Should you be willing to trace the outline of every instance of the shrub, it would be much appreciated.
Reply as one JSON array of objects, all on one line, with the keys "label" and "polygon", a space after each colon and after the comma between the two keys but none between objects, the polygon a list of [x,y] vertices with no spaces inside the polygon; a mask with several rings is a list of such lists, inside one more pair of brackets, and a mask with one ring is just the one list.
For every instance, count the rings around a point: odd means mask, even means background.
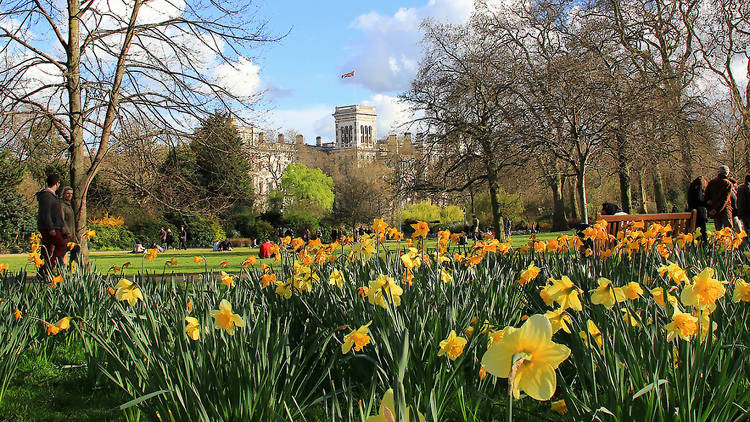
[{"label": "shrub", "polygon": [[96,231],[96,235],[89,241],[89,247],[93,250],[114,250],[131,249],[135,242],[135,235],[129,230],[124,227],[94,224],[90,224],[89,228]]},{"label": "shrub", "polygon": [[252,236],[260,241],[266,239],[271,239],[274,235],[274,229],[272,225],[266,221],[259,219],[254,221],[255,222],[252,228]]},{"label": "shrub", "polygon": [[464,221],[464,212],[461,207],[454,205],[449,205],[442,207],[427,200],[408,205],[401,213],[402,220],[424,221],[430,223],[447,223]]}]

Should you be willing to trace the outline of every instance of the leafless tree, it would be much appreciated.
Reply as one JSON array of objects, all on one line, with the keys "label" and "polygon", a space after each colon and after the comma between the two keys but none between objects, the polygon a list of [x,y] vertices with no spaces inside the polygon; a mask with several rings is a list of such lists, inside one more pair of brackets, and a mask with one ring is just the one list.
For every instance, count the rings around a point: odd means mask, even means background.
[{"label": "leafless tree", "polygon": [[160,133],[189,134],[196,123],[216,108],[228,109],[233,102],[249,108],[258,100],[257,94],[238,95],[237,89],[228,89],[216,69],[235,69],[247,62],[244,57],[256,43],[271,40],[250,1],[188,0],[184,2],[169,0],[113,0],[106,2],[90,0],[69,0],[64,3],[48,0],[0,0],[0,59],[6,64],[0,68],[0,118],[9,120],[25,115],[25,124],[19,125],[20,131],[28,131],[43,119],[50,121],[68,146],[70,178],[75,192],[73,203],[76,214],[76,228],[80,235],[86,229],[87,213],[86,200],[89,185],[119,142],[123,121],[136,121],[151,125]]}]

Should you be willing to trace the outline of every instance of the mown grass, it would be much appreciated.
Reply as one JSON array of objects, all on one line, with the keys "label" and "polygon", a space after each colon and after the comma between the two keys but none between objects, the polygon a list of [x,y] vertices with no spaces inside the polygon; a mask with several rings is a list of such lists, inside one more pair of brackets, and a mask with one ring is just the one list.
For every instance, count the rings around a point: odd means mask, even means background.
[{"label": "mown grass", "polygon": [[[253,256],[258,257],[259,248],[240,247],[228,252],[215,252],[207,248],[182,250],[176,251],[172,250],[162,253],[152,262],[143,259],[142,255],[128,253],[124,251],[104,252],[91,252],[90,261],[94,270],[106,273],[116,267],[123,267],[125,263],[130,263],[123,271],[123,275],[132,276],[142,271],[151,274],[197,274],[209,270],[223,270],[230,273],[236,273],[240,271],[243,261],[248,257]],[[9,271],[15,273],[24,270],[30,275],[35,275],[36,271],[33,265],[29,264],[27,255],[23,254],[0,256],[0,263],[5,263],[9,265]],[[550,232],[540,233],[535,236],[541,240],[553,239],[562,234],[573,234],[572,230],[567,232]],[[527,243],[532,235],[516,235],[511,238],[513,246],[517,247]],[[386,248],[392,250],[405,247],[405,242],[398,242],[390,241],[385,244]],[[273,265],[273,259],[263,259],[258,261],[257,267],[263,263]],[[426,247],[435,248],[435,239],[426,241]],[[198,264],[192,259],[196,256],[202,257],[206,260]],[[165,265],[173,258],[177,260],[177,266]],[[348,247],[343,250],[348,253]],[[220,265],[225,262],[225,266]]]}]

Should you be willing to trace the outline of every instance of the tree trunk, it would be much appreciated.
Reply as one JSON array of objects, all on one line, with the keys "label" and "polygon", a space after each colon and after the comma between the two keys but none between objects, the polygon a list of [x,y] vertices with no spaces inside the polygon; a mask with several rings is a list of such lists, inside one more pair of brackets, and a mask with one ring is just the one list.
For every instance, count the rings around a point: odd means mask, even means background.
[{"label": "tree trunk", "polygon": [[67,87],[70,111],[69,115],[70,125],[69,153],[70,159],[70,165],[69,169],[71,186],[75,189],[72,203],[75,213],[75,230],[80,243],[81,250],[80,255],[81,263],[87,265],[88,255],[87,239],[84,235],[86,229],[87,213],[86,200],[88,185],[86,170],[84,143],[80,74],[80,18],[79,14],[80,0],[69,0],[69,27],[67,57]]},{"label": "tree trunk", "polygon": [[648,213],[646,190],[643,174],[643,169],[638,171],[639,182],[640,204],[639,213],[644,214]]},{"label": "tree trunk", "polygon": [[745,168],[747,173],[750,173],[750,112],[742,114],[742,133],[744,137],[745,141],[745,155],[744,153]]},{"label": "tree trunk", "polygon": [[563,192],[563,184],[561,174],[557,174],[552,176],[550,182],[550,187],[552,191],[553,205],[552,231],[562,231],[567,230],[568,226],[567,219],[565,213],[565,206]]},{"label": "tree trunk", "polygon": [[631,183],[630,169],[627,154],[624,145],[625,141],[621,135],[618,135],[618,172],[620,188],[620,195],[621,209],[628,214],[631,213],[632,202]]},{"label": "tree trunk", "polygon": [[570,199],[571,219],[578,220],[578,214],[577,193],[576,195],[577,187],[577,183],[575,178],[570,178],[570,192],[569,197]]},{"label": "tree trunk", "polygon": [[654,171],[654,175],[653,175],[656,206],[657,206],[657,212],[662,213],[668,212],[667,207],[667,203],[664,192],[663,181],[661,173],[657,165]]},{"label": "tree trunk", "polygon": [[491,208],[492,212],[493,228],[497,239],[501,241],[505,241],[504,225],[502,223],[498,198],[499,187],[497,169],[493,161],[490,160],[486,163],[490,196]]},{"label": "tree trunk", "polygon": [[585,169],[582,169],[577,175],[577,182],[578,192],[581,208],[581,219],[582,223],[587,224],[588,220],[587,199],[586,194],[585,173]]}]

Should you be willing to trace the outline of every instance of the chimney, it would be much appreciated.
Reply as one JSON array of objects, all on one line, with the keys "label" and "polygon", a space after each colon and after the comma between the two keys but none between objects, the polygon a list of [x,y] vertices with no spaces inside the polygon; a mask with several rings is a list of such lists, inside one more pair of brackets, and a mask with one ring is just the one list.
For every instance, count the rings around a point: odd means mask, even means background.
[{"label": "chimney", "polygon": [[265,142],[265,133],[263,132],[259,132],[258,137],[258,141],[261,142]]},{"label": "chimney", "polygon": [[278,133],[278,142],[280,143],[284,143],[284,135],[280,133],[279,135]]},{"label": "chimney", "polygon": [[295,140],[297,144],[302,144],[304,143],[304,139],[303,135],[299,134],[297,136],[296,134]]},{"label": "chimney", "polygon": [[407,142],[411,143],[412,139],[412,135],[411,132],[405,132],[404,137],[405,142]]},{"label": "chimney", "polygon": [[321,147],[322,145],[322,138],[321,136],[317,136],[316,139],[316,146]]},{"label": "chimney", "polygon": [[396,142],[397,138],[395,134],[389,134],[387,140],[389,142]]}]

